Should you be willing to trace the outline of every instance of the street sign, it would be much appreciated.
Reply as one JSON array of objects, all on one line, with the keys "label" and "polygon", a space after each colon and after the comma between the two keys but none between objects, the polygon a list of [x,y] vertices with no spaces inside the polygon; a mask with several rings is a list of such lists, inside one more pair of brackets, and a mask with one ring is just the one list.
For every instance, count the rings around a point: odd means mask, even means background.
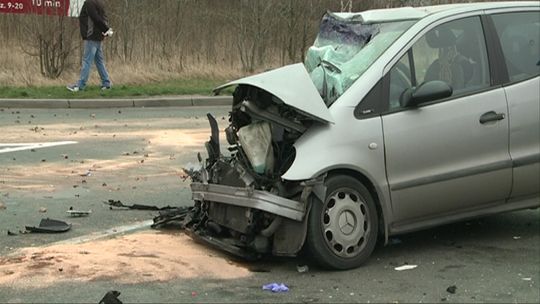
[{"label": "street sign", "polygon": [[26,14],[49,15],[54,15],[74,17],[78,17],[83,4],[85,0],[0,0],[0,14],[4,13],[13,14]]}]

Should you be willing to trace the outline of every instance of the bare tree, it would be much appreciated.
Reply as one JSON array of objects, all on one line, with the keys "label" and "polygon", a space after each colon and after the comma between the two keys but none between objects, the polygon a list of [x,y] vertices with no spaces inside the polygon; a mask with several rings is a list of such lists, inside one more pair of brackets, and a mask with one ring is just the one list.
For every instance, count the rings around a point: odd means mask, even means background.
[{"label": "bare tree", "polygon": [[40,16],[28,16],[23,24],[24,34],[20,41],[20,45],[24,52],[29,55],[39,59],[40,72],[45,77],[54,79],[59,77],[65,69],[69,58],[74,50],[73,41],[74,31],[73,23],[70,18],[63,16],[53,16],[44,15]]},{"label": "bare tree", "polygon": [[353,3],[352,0],[340,0],[340,12],[350,12],[352,11],[352,7]]}]

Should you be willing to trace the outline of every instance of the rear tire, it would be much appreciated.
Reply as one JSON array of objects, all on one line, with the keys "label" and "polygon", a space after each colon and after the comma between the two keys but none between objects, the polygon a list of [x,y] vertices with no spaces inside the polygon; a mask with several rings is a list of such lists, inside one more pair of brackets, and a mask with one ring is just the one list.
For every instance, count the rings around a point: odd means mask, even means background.
[{"label": "rear tire", "polygon": [[344,175],[329,176],[324,183],[327,188],[326,199],[322,202],[312,195],[312,206],[308,220],[308,231],[306,241],[308,252],[320,265],[326,268],[344,270],[358,267],[368,259],[375,247],[378,231],[378,218],[375,204],[371,195],[365,186],[353,177]]}]

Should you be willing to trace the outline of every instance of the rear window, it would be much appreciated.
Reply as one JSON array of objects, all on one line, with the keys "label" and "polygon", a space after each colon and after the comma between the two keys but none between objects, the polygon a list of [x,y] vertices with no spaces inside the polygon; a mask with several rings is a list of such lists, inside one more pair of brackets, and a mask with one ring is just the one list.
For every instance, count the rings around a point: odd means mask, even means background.
[{"label": "rear window", "polygon": [[492,16],[501,44],[511,82],[520,81],[540,74],[540,12],[521,12],[519,13],[513,13],[497,14]]}]

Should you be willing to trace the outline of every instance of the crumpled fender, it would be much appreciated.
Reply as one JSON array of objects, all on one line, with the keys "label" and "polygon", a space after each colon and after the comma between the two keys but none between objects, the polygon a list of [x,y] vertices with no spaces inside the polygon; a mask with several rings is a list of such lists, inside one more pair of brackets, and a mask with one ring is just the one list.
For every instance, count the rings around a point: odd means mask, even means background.
[{"label": "crumpled fender", "polygon": [[[336,124],[318,125],[313,126],[297,140],[294,146],[296,150],[296,156],[292,165],[282,176],[283,180],[298,181],[311,179],[334,169],[349,169],[363,174],[374,182],[381,184],[386,184],[384,154],[384,145],[382,131],[382,124],[380,119],[360,120],[354,118],[351,108],[336,105],[331,108],[332,114],[338,122]],[[369,148],[375,145],[375,149]]]}]

